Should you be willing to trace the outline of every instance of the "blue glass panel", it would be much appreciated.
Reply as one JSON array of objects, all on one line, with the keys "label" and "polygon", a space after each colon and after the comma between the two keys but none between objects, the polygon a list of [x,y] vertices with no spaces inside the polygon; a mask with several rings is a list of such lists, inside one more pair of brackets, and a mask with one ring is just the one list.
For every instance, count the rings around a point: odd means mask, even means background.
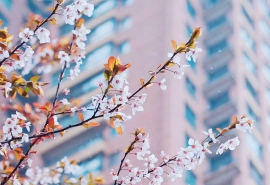
[{"label": "blue glass panel", "polygon": [[256,185],[261,185],[265,184],[262,182],[264,181],[263,177],[251,161],[250,163],[250,174],[254,181],[255,181]]},{"label": "blue glass panel", "polygon": [[190,66],[194,71],[196,67],[196,61],[195,63],[192,57],[190,61],[187,61]]},{"label": "blue glass panel", "polygon": [[186,184],[191,185],[196,185],[196,181],[197,181],[196,177],[192,171],[188,170],[187,169],[186,174],[185,180]]},{"label": "blue glass panel", "polygon": [[2,26],[0,27],[7,27],[9,23],[7,18],[0,12],[0,18],[2,21]]},{"label": "blue glass panel", "polygon": [[45,5],[49,5],[53,4],[53,1],[51,0],[39,0]]},{"label": "blue glass panel", "polygon": [[250,119],[254,120],[254,126],[259,129],[260,129],[260,119],[259,118],[252,109],[249,105],[247,105],[248,113],[248,117],[249,115]]},{"label": "blue glass panel", "polygon": [[196,127],[196,117],[194,113],[188,105],[186,103],[185,110],[185,114],[186,118],[191,125],[192,127]]},{"label": "blue glass panel", "polygon": [[[104,139],[102,134],[105,127],[106,126],[98,126],[100,127],[91,128],[70,139],[65,141],[66,142],[61,143],[61,146],[58,146],[50,150],[49,150],[43,154],[42,155],[44,162],[45,165],[48,166],[54,165],[57,161],[61,160],[64,156],[68,157],[74,155],[74,154],[84,150],[92,145],[96,144],[96,143],[101,141]],[[64,119],[59,119],[59,124],[63,123]],[[80,122],[79,121],[78,119],[76,123]],[[71,116],[74,117],[76,116]]]},{"label": "blue glass panel", "polygon": [[111,18],[107,20],[91,30],[91,32],[90,36],[87,41],[87,43],[97,42],[98,41],[107,37],[112,34],[116,31],[116,22],[115,18]]},{"label": "blue glass panel", "polygon": [[97,17],[102,15],[115,7],[117,0],[111,0],[107,1],[103,1],[97,5],[95,6],[94,11],[93,17]]},{"label": "blue glass panel", "polygon": [[221,26],[222,25],[227,22],[227,20],[226,16],[220,16],[222,17],[218,17],[218,18],[207,23],[207,26],[208,30],[212,30],[217,28]]},{"label": "blue glass panel", "polygon": [[93,51],[87,55],[83,62],[81,69],[83,70],[91,68],[93,68],[97,65],[102,63],[106,63],[106,62],[109,57],[109,56],[113,55],[114,46],[113,43],[106,43]]},{"label": "blue glass panel", "polygon": [[73,26],[68,24],[65,24],[64,22],[64,24],[60,26],[59,32],[60,36],[63,36],[69,33],[71,33],[72,29],[73,31]]},{"label": "blue glass panel", "polygon": [[214,128],[221,128],[222,129],[229,126],[230,122],[230,119],[226,119],[226,120],[221,121],[214,126]]},{"label": "blue glass panel", "polygon": [[222,93],[215,97],[209,100],[210,106],[210,110],[213,110],[227,103],[228,101],[229,103],[229,99],[228,92],[223,92],[225,93]]},{"label": "blue glass panel", "polygon": [[254,26],[254,21],[253,20],[249,15],[246,10],[242,7],[242,12],[247,20],[251,25],[252,26]]},{"label": "blue glass panel", "polygon": [[251,152],[251,153],[255,154],[258,158],[258,159],[262,160],[263,156],[262,147],[258,141],[254,136],[254,135],[249,133],[245,136],[247,137],[247,141],[246,143],[248,147]]},{"label": "blue glass panel", "polygon": [[189,92],[193,97],[194,95],[195,97],[196,89],[194,85],[187,76],[186,81],[186,87]]},{"label": "blue glass panel", "polygon": [[187,6],[187,9],[190,15],[194,18],[195,18],[196,14],[196,12],[189,0],[187,0],[187,4],[186,2]]},{"label": "blue glass panel", "polygon": [[208,80],[211,82],[218,79],[222,77],[229,72],[227,66],[222,66],[221,68],[215,69],[215,70],[208,73]]},{"label": "blue glass panel", "polygon": [[256,77],[257,74],[257,67],[254,63],[246,53],[244,53],[243,56],[243,62],[248,70],[252,72]]},{"label": "blue glass panel", "polygon": [[46,18],[49,14],[49,12],[45,12],[44,10],[46,9],[41,9],[36,5],[34,0],[27,0],[28,6],[28,7],[31,11],[32,13],[40,15],[44,18]]},{"label": "blue glass panel", "polygon": [[188,147],[189,146],[189,142],[188,142],[190,138],[191,137],[187,134],[185,134],[185,147]]},{"label": "blue glass panel", "polygon": [[211,172],[218,170],[223,167],[228,165],[233,161],[232,159],[231,152],[229,151],[227,151],[221,155],[217,155],[209,160],[210,162],[210,168]]},{"label": "blue glass panel", "polygon": [[102,171],[103,167],[103,162],[105,157],[104,153],[100,152],[94,156],[83,161],[79,163],[79,165],[81,168],[76,174],[76,176],[80,177],[81,176],[85,176],[89,174],[90,172],[94,174],[96,174]]},{"label": "blue glass panel", "polygon": [[258,100],[257,93],[256,91],[251,84],[247,79],[245,79],[246,87],[250,93],[254,98],[256,101]]},{"label": "blue glass panel", "polygon": [[[114,166],[120,162],[120,152],[116,152],[112,154],[109,156],[109,167],[113,167]],[[114,128],[113,130],[115,130]]]},{"label": "blue glass panel", "polygon": [[228,47],[228,44],[226,40],[221,40],[223,41],[220,41],[217,43],[213,45],[208,47],[208,55],[213,55],[222,50]]},{"label": "blue glass panel", "polygon": [[2,2],[4,4],[6,8],[10,10],[12,8],[13,0],[1,0],[1,4]]},{"label": "blue glass panel", "polygon": [[86,79],[78,84],[70,88],[71,93],[72,92],[70,96],[75,97],[79,97],[83,95],[92,91],[97,88],[97,87],[95,83],[99,80],[103,80],[104,78],[103,71],[100,72],[92,76],[87,79]]},{"label": "blue glass panel", "polygon": [[191,27],[187,24],[186,25],[186,31],[188,38],[189,38],[193,31]]},{"label": "blue glass panel", "polygon": [[131,49],[131,45],[129,41],[126,41],[122,43],[119,45],[119,53],[121,54],[125,54],[129,53]]}]

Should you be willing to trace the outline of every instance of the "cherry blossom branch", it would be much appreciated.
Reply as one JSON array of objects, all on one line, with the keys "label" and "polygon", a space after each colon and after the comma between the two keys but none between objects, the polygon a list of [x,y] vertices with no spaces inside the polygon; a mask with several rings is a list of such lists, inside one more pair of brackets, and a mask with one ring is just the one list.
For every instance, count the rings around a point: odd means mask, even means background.
[{"label": "cherry blossom branch", "polygon": [[[53,131],[51,132],[47,132],[47,133],[30,136],[29,138],[37,138],[50,135],[57,133],[62,132],[71,128],[77,127],[82,125],[94,119],[99,118],[104,116],[102,115],[96,116],[99,106],[100,108],[100,103],[99,103],[92,117],[88,119],[74,125],[69,125],[69,126],[62,129]],[[128,98],[129,100],[131,99],[144,88],[148,86],[158,73],[164,69],[165,69],[166,65],[173,60],[173,59],[178,52],[174,52],[170,59],[157,71],[155,75],[150,78],[147,82],[136,91]],[[112,82],[113,78],[110,78],[112,79],[108,82],[108,86],[105,91],[103,95],[102,100],[104,99],[107,94],[109,90],[108,88],[110,83]],[[8,143],[9,143],[15,140],[22,139],[21,137],[17,138],[13,138],[7,141],[2,141],[1,144]],[[113,109],[108,112],[112,113],[113,112],[123,104],[117,104]],[[51,114],[51,117],[55,115],[64,114],[66,113],[64,112],[60,112],[62,113]],[[47,119],[45,126],[48,124],[48,120]]]},{"label": "cherry blossom branch", "polygon": [[[48,22],[49,19],[55,14],[56,14],[56,12],[61,3],[57,3],[54,8],[51,14],[39,25],[37,25],[37,26],[34,30],[33,32],[35,33],[37,30],[47,22]],[[22,42],[18,45],[11,51],[9,55],[11,56],[13,54],[22,46],[27,42],[24,41]],[[9,57],[2,59],[2,61],[0,63],[0,68],[2,65]]]},{"label": "cherry blossom branch", "polygon": [[[59,91],[61,83],[64,78],[64,73],[67,67],[67,61],[65,61],[63,68],[60,74],[59,80],[58,82],[56,91],[55,96],[53,102],[53,107],[55,106],[57,99],[59,95]],[[71,44],[70,42],[68,57],[69,56],[70,56],[72,52],[72,49],[74,41],[76,37],[73,33]],[[77,26],[77,24],[74,24],[73,30],[75,30]],[[74,22],[76,23],[76,19]]]},{"label": "cherry blossom branch", "polygon": [[[27,156],[32,148],[41,137],[57,133],[62,132],[71,128],[80,126],[89,121],[96,118],[103,117],[103,115],[96,116],[100,106],[100,103],[99,103],[92,117],[77,124],[68,126],[68,127],[58,130],[50,132],[45,133],[43,134],[35,135],[28,137],[31,139],[36,138],[32,144],[31,143],[25,155],[26,156]],[[170,59],[156,72],[156,74],[151,77],[147,82],[136,91],[128,98],[129,100],[133,97],[144,88],[148,86],[155,77],[155,76],[161,72],[174,57],[178,52],[174,52]],[[1,185],[4,185],[12,176],[18,169],[22,162],[24,161],[25,157],[22,157],[19,162],[7,178],[6,177],[2,183],[1,181]],[[113,76],[108,82],[108,86],[105,91],[103,95],[102,100],[106,97],[107,94],[109,89],[109,86],[113,79]],[[53,105],[54,107],[57,99],[60,83],[61,85],[61,76],[60,78],[57,90],[56,89],[56,94],[54,100]],[[50,118],[53,116],[49,114],[47,117],[47,119],[43,129],[44,130],[48,123],[49,118]],[[112,112],[114,111],[122,105],[123,104],[118,104],[117,106],[110,111],[108,112]],[[11,140],[2,142],[0,143],[9,143],[18,138],[12,138]],[[62,75],[64,70],[65,70],[66,63],[65,61],[65,65],[61,73]],[[70,52],[71,50],[72,45],[71,43]],[[127,152],[125,156],[129,154]],[[135,143],[134,141],[133,145]],[[119,172],[120,173],[121,169]]]},{"label": "cherry blossom branch", "polygon": [[[122,169],[123,171],[122,166],[123,164],[125,159],[130,152],[131,152],[134,145],[138,140],[136,136],[134,140],[130,145],[129,145],[127,150],[124,155],[124,156],[121,161],[119,167],[117,174],[118,177],[121,171]],[[117,180],[115,180],[114,185],[118,184],[117,183]]]}]

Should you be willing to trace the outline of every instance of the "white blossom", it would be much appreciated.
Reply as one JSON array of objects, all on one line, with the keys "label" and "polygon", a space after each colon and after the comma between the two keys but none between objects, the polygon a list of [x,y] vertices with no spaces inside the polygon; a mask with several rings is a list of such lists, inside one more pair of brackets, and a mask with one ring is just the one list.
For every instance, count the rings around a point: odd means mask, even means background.
[{"label": "white blossom", "polygon": [[50,32],[50,31],[45,28],[41,27],[37,29],[36,33],[38,40],[39,38],[40,44],[46,43],[49,43],[50,41],[50,36],[49,38]]},{"label": "white blossom", "polygon": [[4,60],[2,59],[7,58],[9,57],[9,53],[6,49],[5,51],[1,46],[0,48],[0,60]]},{"label": "white blossom", "polygon": [[195,63],[198,56],[199,52],[202,52],[202,49],[200,48],[196,48],[192,49],[194,48],[189,48],[189,50],[190,51],[186,52],[186,58],[189,62],[191,60],[191,56],[193,60]]},{"label": "white blossom", "polygon": [[158,85],[159,85],[161,89],[165,91],[167,87],[165,84],[166,79],[162,79],[159,83],[158,81]]},{"label": "white blossom", "polygon": [[21,32],[19,34],[20,39],[21,38],[23,42],[27,42],[32,35],[34,35],[34,32],[29,29],[30,28],[26,28]]}]

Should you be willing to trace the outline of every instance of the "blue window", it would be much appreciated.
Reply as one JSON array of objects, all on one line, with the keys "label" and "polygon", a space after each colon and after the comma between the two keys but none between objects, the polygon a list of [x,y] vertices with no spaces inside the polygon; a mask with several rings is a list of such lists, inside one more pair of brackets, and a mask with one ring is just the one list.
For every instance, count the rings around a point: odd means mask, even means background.
[{"label": "blue window", "polygon": [[215,69],[215,70],[208,73],[208,78],[209,82],[211,82],[222,77],[229,72],[228,67],[227,69],[227,65],[221,67],[217,69]]},{"label": "blue window", "polygon": [[119,45],[119,53],[121,54],[125,54],[129,53],[131,49],[131,45],[129,41],[126,41],[122,43]]},{"label": "blue window", "polygon": [[112,54],[113,56],[114,44],[110,42],[103,45],[93,51],[86,56],[85,60],[83,60],[82,69],[83,70],[91,68],[93,68],[97,65],[99,64],[106,63],[107,60]]},{"label": "blue window", "polygon": [[190,136],[187,134],[185,134],[185,147],[188,147],[189,146],[189,142]]},{"label": "blue window", "polygon": [[243,62],[246,68],[250,71],[256,76],[257,74],[257,67],[254,63],[245,52],[243,55]]},{"label": "blue window", "polygon": [[112,34],[116,31],[116,22],[115,18],[110,18],[112,19],[109,19],[99,25],[91,30],[90,38],[86,41],[89,43],[96,42],[107,37]]},{"label": "blue window", "polygon": [[51,5],[52,3],[52,1],[50,0],[42,0],[41,2],[45,5]]},{"label": "blue window", "polygon": [[260,28],[267,38],[270,34],[270,28],[267,23],[263,20],[260,20],[260,22],[258,24]]},{"label": "blue window", "polygon": [[74,97],[79,97],[83,95],[92,91],[98,87],[94,84],[99,80],[103,80],[104,78],[103,71],[100,72],[88,78],[76,85],[71,88],[70,89],[71,93],[72,92],[71,96]]},{"label": "blue window", "polygon": [[253,179],[254,180],[256,185],[261,185],[265,184],[262,182],[264,181],[263,177],[251,161],[249,165],[250,167],[250,174]]},{"label": "blue window", "polygon": [[230,122],[230,119],[227,119],[223,120],[217,123],[214,127],[215,128],[221,128],[222,129],[229,126]]},{"label": "blue window", "polygon": [[[116,163],[117,165],[120,160],[120,152],[116,152],[112,154],[109,156],[109,167],[113,167],[114,165],[115,167]],[[113,130],[115,130],[114,128]]]},{"label": "blue window", "polygon": [[186,32],[189,39],[190,37],[190,36],[193,32],[192,28],[187,24],[186,25]]},{"label": "blue window", "polygon": [[[58,85],[59,77],[61,73],[62,70],[58,70],[57,72],[53,73],[51,83],[52,86],[57,86]],[[69,72],[67,69],[64,74],[64,78],[63,78],[62,82],[65,82],[66,81],[69,74]]]},{"label": "blue window", "polygon": [[196,180],[197,182],[196,177],[195,175],[192,171],[188,170],[187,169],[186,174],[185,180],[186,184],[191,185],[196,185]]},{"label": "blue window", "polygon": [[196,89],[194,85],[187,76],[186,81],[186,87],[189,92],[192,96],[195,96],[196,92]]},{"label": "blue window", "polygon": [[258,141],[254,136],[253,134],[249,134],[249,133],[246,135],[247,139],[247,143],[246,141],[247,146],[251,152],[251,153],[256,155],[259,159],[262,159],[263,157],[262,147]]},{"label": "blue window", "polygon": [[226,16],[222,15],[224,16],[219,17],[214,20],[211,21],[207,23],[207,29],[209,30],[213,30],[219,27],[225,23],[227,22],[227,20]]},{"label": "blue window", "polygon": [[268,81],[269,83],[270,81],[270,74],[269,76],[270,72],[270,66],[268,64],[264,64],[262,71],[265,77]]},{"label": "blue window", "polygon": [[195,70],[196,66],[196,61],[195,63],[192,57],[190,61],[187,61],[189,65],[190,65],[193,70]]},{"label": "blue window", "polygon": [[186,2],[187,6],[187,9],[190,15],[194,18],[195,18],[196,14],[194,7],[192,5],[189,0],[187,0],[187,4]]},{"label": "blue window", "polygon": [[2,26],[0,27],[7,27],[9,23],[7,18],[2,14],[1,13],[0,11],[0,18],[2,21]]},{"label": "blue window", "polygon": [[240,31],[240,35],[244,41],[245,44],[253,50],[255,51],[256,49],[256,44],[254,40],[246,30],[247,29],[241,28]]},{"label": "blue window", "polygon": [[40,15],[44,18],[46,18],[49,14],[49,12],[47,12],[43,11],[47,8],[43,9],[39,8],[35,3],[36,0],[27,0],[28,6],[28,7],[31,11],[32,13]]},{"label": "blue window", "polygon": [[254,26],[254,21],[253,20],[249,15],[246,10],[242,7],[242,12],[245,17],[247,20],[251,25],[252,26]]},{"label": "blue window", "polygon": [[247,79],[245,79],[246,87],[250,93],[254,98],[257,102],[258,101],[257,92],[256,91],[251,84]]},{"label": "blue window", "polygon": [[64,24],[60,26],[59,32],[60,36],[63,36],[69,33],[71,33],[72,29],[73,31],[73,26],[68,24],[65,24],[64,22]]},{"label": "blue window", "polygon": [[228,44],[226,40],[222,40],[217,43],[213,45],[208,47],[208,55],[213,55],[222,50],[228,47]]},{"label": "blue window", "polygon": [[92,17],[96,17],[95,18],[100,16],[111,10],[115,7],[117,0],[111,0],[107,1],[103,1],[97,5],[95,6],[94,13]]},{"label": "blue window", "polygon": [[194,113],[188,105],[186,103],[185,110],[185,114],[186,118],[191,125],[192,127],[196,127],[196,117]]},{"label": "blue window", "polygon": [[228,92],[223,92],[225,93],[222,93],[215,97],[210,99],[209,101],[210,105],[210,110],[213,110],[227,103],[228,101],[229,103],[229,99]]},{"label": "blue window", "polygon": [[12,1],[14,0],[1,0],[1,1],[5,6],[6,8],[10,10],[12,7],[13,2]]},{"label": "blue window", "polygon": [[[89,68],[94,68],[95,66],[106,62],[106,61],[109,57],[109,56],[113,55],[114,46],[113,43],[106,43],[93,51],[87,55],[85,59],[83,59],[83,63],[80,68],[82,71],[87,70],[91,69]],[[51,84],[52,86],[56,86],[58,83],[59,76],[61,72],[61,70],[59,70],[52,75],[52,79]],[[69,74],[69,72],[67,69],[64,75],[63,82],[66,81]]]},{"label": "blue window", "polygon": [[221,1],[223,0],[207,0],[209,1],[204,1],[204,8],[210,8],[217,4]]},{"label": "blue window", "polygon": [[96,174],[102,171],[103,169],[103,163],[105,156],[103,152],[101,152],[90,158],[88,158],[83,161],[79,163],[79,165],[81,168],[76,174],[77,177],[84,176],[88,175],[89,173],[90,172],[94,174]]},{"label": "blue window", "polygon": [[134,3],[134,0],[122,0],[122,4],[125,5],[130,5]]},{"label": "blue window", "polygon": [[[50,166],[55,164],[55,163],[63,158],[63,156],[67,156],[68,157],[74,155],[74,154],[84,150],[89,147],[103,140],[104,139],[102,134],[105,127],[106,126],[98,126],[100,127],[96,127],[89,129],[88,129],[82,133],[60,144],[62,145],[56,147],[51,150],[49,150],[42,154],[43,159],[46,166]],[[59,119],[59,123],[61,124],[63,120]],[[79,121],[75,122],[78,123]],[[71,116],[74,117],[76,116]],[[53,155],[54,157],[51,156]]]},{"label": "blue window", "polygon": [[127,17],[122,20],[120,22],[119,26],[121,30],[126,30],[132,27],[132,21],[131,17]]},{"label": "blue window", "polygon": [[233,161],[232,159],[231,152],[229,151],[227,151],[221,155],[216,155],[213,157],[209,159],[210,165],[210,170],[211,172],[216,171],[228,165]]},{"label": "blue window", "polygon": [[254,120],[254,124],[255,123],[254,125],[256,125],[254,126],[260,129],[260,122],[258,121],[260,121],[258,116],[257,116],[249,105],[247,105],[247,107],[248,111],[247,111],[250,118],[250,119]]},{"label": "blue window", "polygon": [[266,57],[269,58],[270,56],[270,47],[269,46],[265,41],[261,46],[263,52]]}]

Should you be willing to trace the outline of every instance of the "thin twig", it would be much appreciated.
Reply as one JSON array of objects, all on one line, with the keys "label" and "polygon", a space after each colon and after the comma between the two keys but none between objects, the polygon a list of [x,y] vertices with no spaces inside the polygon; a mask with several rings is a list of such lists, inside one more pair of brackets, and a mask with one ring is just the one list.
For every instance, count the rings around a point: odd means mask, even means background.
[{"label": "thin twig", "polygon": [[[37,26],[33,32],[35,33],[38,29],[46,23],[51,17],[52,16],[55,14],[56,14],[56,12],[60,4],[58,3],[57,3],[54,9],[50,15],[39,25]],[[23,42],[16,46],[9,54],[10,56],[15,53],[18,49],[26,43],[24,40]],[[2,65],[9,57],[2,59],[2,61],[0,63],[0,68]]]}]

